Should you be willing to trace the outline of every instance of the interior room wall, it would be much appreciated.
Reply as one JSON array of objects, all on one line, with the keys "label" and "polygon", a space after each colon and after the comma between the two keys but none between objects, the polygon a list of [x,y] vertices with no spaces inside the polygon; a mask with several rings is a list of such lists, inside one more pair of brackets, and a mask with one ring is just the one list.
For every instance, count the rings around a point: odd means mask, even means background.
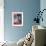
[{"label": "interior room wall", "polygon": [[[46,10],[43,12],[42,18],[43,16],[43,21],[44,22],[40,21],[40,25],[45,26],[46,28]],[[41,10],[46,9],[46,4],[46,0],[40,0],[40,10],[43,11]],[[45,44],[46,42],[46,33],[45,35]]]},{"label": "interior room wall", "polygon": [[[41,10],[46,9],[46,4],[46,0],[40,0],[40,10],[43,11]],[[46,10],[43,12],[42,18],[43,16],[43,21],[44,22],[40,21],[40,25],[42,25],[46,27],[46,19],[45,21],[46,17]]]},{"label": "interior room wall", "polygon": [[[25,37],[26,34],[30,31],[31,31],[34,17],[38,16],[36,14],[34,14],[40,10],[40,0],[4,0],[4,21],[5,19],[4,24],[4,38],[6,42],[6,40],[9,41],[15,41],[15,42],[19,40],[21,38]],[[12,24],[12,12],[14,11],[17,12],[15,11],[19,12],[23,12],[23,20],[24,22],[22,27],[13,27]]]}]

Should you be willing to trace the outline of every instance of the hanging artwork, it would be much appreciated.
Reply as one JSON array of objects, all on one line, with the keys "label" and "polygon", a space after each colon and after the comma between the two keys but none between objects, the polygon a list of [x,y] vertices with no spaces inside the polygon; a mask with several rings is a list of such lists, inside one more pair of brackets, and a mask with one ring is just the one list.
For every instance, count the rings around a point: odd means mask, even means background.
[{"label": "hanging artwork", "polygon": [[23,12],[12,12],[12,26],[23,26]]}]

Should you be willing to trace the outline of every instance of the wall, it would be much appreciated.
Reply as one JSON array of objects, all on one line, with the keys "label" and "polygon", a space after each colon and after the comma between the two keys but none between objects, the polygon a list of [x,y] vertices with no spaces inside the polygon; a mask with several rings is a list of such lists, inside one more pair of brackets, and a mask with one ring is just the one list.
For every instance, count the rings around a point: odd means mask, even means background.
[{"label": "wall", "polygon": [[[4,21],[5,19],[4,24],[4,36],[5,40],[10,41],[17,41],[21,38],[25,36],[29,31],[31,31],[33,20],[35,16],[36,18],[36,14],[34,14],[40,10],[40,0],[4,0]],[[22,11],[23,13],[24,19],[24,23],[23,27],[12,27],[12,13],[14,10],[15,12],[18,11]]]},{"label": "wall", "polygon": [[[40,8],[41,10],[46,9],[46,0],[40,0]],[[46,28],[46,12],[45,10],[42,16],[43,17],[43,21],[44,22],[40,21],[40,25],[45,26]],[[45,38],[45,44],[46,42],[46,37]],[[46,32],[45,35],[46,36]]]},{"label": "wall", "polygon": [[[44,9],[46,9],[46,0],[41,0],[40,3],[40,7],[41,11]],[[45,21],[46,17],[46,11],[44,11],[43,14],[42,18],[43,16],[43,23],[41,20],[40,25],[42,25],[46,27],[46,19]]]}]

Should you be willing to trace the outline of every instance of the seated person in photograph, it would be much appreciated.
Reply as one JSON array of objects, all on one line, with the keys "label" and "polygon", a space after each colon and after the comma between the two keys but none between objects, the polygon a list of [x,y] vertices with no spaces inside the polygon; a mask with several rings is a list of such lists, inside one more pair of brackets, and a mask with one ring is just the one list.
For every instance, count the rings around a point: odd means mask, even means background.
[{"label": "seated person in photograph", "polygon": [[17,14],[15,15],[14,16],[14,24],[21,24],[21,14]]}]

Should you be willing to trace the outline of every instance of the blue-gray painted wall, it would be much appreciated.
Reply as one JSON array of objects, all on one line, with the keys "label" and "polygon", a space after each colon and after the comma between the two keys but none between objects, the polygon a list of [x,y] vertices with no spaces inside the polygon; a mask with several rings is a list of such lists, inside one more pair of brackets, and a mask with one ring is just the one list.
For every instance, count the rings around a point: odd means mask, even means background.
[{"label": "blue-gray painted wall", "polygon": [[[44,11],[42,16],[43,18],[43,23],[41,20],[40,25],[41,25],[46,27],[46,11]],[[46,9],[46,0],[41,0],[40,3],[40,10]],[[46,40],[46,36],[45,34],[45,38]],[[45,39],[45,43],[46,45],[46,41]]]},{"label": "blue-gray painted wall", "polygon": [[[29,31],[31,31],[34,17],[36,17],[36,14],[35,14],[38,10],[39,12],[40,6],[40,0],[4,0],[4,39],[8,41],[17,41],[21,38],[25,36]],[[12,13],[13,11],[17,12],[15,11],[19,12],[17,11],[23,12],[23,16],[24,20],[23,18],[24,23],[23,27],[13,27],[12,24]]]},{"label": "blue-gray painted wall", "polygon": [[[46,27],[46,10],[43,12],[42,18],[43,16],[43,23],[41,20],[40,25],[41,25]],[[41,0],[40,3],[40,10],[43,11],[41,10],[46,9],[46,4],[46,0]]]}]

